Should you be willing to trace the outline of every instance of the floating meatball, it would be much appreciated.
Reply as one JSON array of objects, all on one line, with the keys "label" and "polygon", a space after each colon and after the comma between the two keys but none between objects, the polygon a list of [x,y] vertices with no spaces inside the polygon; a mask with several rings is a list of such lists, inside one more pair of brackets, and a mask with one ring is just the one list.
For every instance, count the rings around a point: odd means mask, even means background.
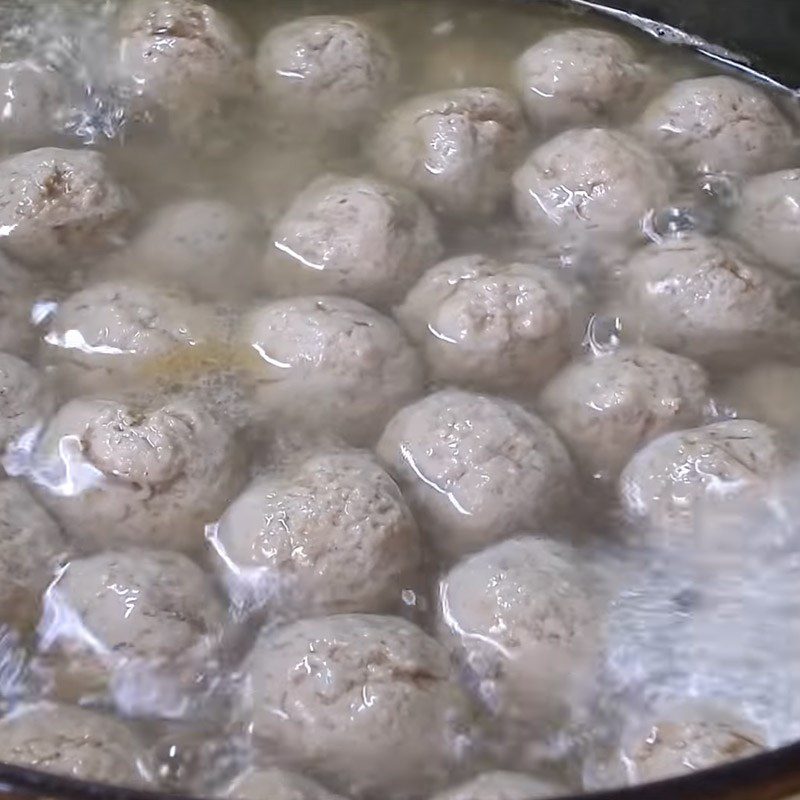
[{"label": "floating meatball", "polygon": [[371,157],[376,169],[391,179],[407,185],[428,200],[436,211],[451,217],[484,217],[492,215],[508,193],[510,176],[522,155],[528,136],[521,112],[515,100],[500,90],[492,88],[463,88],[410,99],[394,109],[380,126],[371,145]]},{"label": "floating meatball", "polygon": [[76,399],[61,407],[49,423],[30,456],[29,475],[37,485],[42,502],[61,523],[71,538],[82,548],[96,549],[126,544],[159,547],[174,550],[199,551],[204,545],[204,525],[218,518],[225,505],[235,496],[244,478],[241,452],[229,428],[193,399],[178,397],[147,403],[90,398]]},{"label": "floating meatball", "polygon": [[376,448],[380,458],[398,481],[417,519],[438,552],[453,558],[480,548],[528,526],[536,528],[553,522],[564,510],[573,494],[574,469],[564,446],[549,426],[514,402],[455,390],[442,390],[402,409],[389,423]]},{"label": "floating meatball", "polygon": [[33,280],[28,272],[0,252],[0,350],[24,356],[28,355],[35,349],[36,333],[32,323],[32,311],[35,292]]},{"label": "floating meatball", "polygon": [[528,774],[503,771],[484,772],[464,783],[436,794],[431,800],[543,800],[547,798],[557,797],[566,793],[565,787]]},{"label": "floating meatball", "polygon": [[274,757],[283,758],[342,793],[352,797],[377,796],[388,791],[415,794],[444,783],[457,758],[470,707],[457,687],[446,650],[414,624],[395,617],[356,614],[306,619],[277,629],[265,627],[246,663],[253,706],[253,732],[257,746]]},{"label": "floating meatball", "polygon": [[344,800],[316,782],[302,775],[278,768],[253,768],[237,778],[221,796],[230,800],[311,800]]},{"label": "floating meatball", "polygon": [[522,536],[492,546],[458,563],[441,581],[438,625],[441,637],[463,669],[473,692],[490,711],[507,721],[540,730],[560,726],[569,717],[572,704],[580,698],[591,675],[592,656],[597,645],[602,614],[600,598],[592,590],[591,579],[581,568],[578,554],[567,545],[545,538]]},{"label": "floating meatball", "polygon": [[753,174],[782,168],[791,160],[795,151],[794,136],[790,123],[766,93],[754,85],[726,76],[715,76],[678,81],[646,108],[637,125],[638,131],[657,151],[666,155],[685,172],[727,172],[737,174]]},{"label": "floating meatball", "polygon": [[315,455],[292,468],[256,479],[229,507],[217,525],[212,540],[219,557],[218,562],[231,596],[240,605],[269,608],[270,612],[306,616],[315,613],[388,610],[399,605],[403,582],[419,565],[421,554],[416,524],[397,487],[370,454],[348,451]]},{"label": "floating meatball", "polygon": [[447,260],[425,273],[396,311],[396,316],[412,340],[422,347],[431,377],[436,380],[502,392],[514,389],[534,389],[545,383],[567,359],[584,332],[585,322],[582,291],[550,269],[529,263],[505,263],[480,255],[468,255]]},{"label": "floating meatball", "polygon": [[781,437],[775,430],[761,423],[749,420],[728,420],[693,429],[667,434],[653,441],[635,455],[620,474],[619,493],[622,506],[638,530],[648,529],[647,536],[658,538],[669,544],[677,536],[695,531],[700,517],[707,509],[761,493],[768,488],[769,481],[778,477],[787,463]]},{"label": "floating meatball", "polygon": [[622,348],[612,353],[585,357],[569,365],[548,384],[540,398],[540,411],[560,435],[586,473],[600,480],[615,480],[632,455],[644,444],[669,431],[701,424],[708,404],[709,380],[704,370],[693,361],[655,348],[640,346]]},{"label": "floating meatball", "polygon": [[118,243],[131,215],[132,203],[128,194],[109,173],[104,155],[93,151],[43,148],[11,156],[0,162],[0,246],[11,256],[31,265],[57,267],[62,270],[70,270],[76,262],[91,259]]},{"label": "floating meatball", "polygon": [[534,129],[549,131],[622,118],[637,103],[650,76],[650,70],[625,38],[603,30],[577,28],[550,34],[525,51],[515,63],[514,81],[524,108]]},{"label": "floating meatball", "polygon": [[667,204],[675,184],[673,173],[669,165],[630,135],[621,131],[593,128],[566,131],[537,148],[513,176],[514,202],[517,218],[535,240],[549,246],[570,247],[579,251],[633,244],[644,238],[642,225],[647,213]]},{"label": "floating meatball", "polygon": [[5,451],[26,433],[31,434],[44,423],[53,409],[54,399],[50,389],[45,383],[39,372],[28,363],[12,355],[0,352],[0,451]]},{"label": "floating meatball", "polygon": [[55,72],[41,67],[31,61],[0,62],[0,141],[6,144],[29,146],[31,142],[40,143],[55,136],[57,131],[56,119],[59,97],[63,89]]},{"label": "floating meatball", "polygon": [[359,302],[345,298],[319,296],[272,302],[250,313],[243,322],[239,335],[261,358],[257,375],[257,415],[275,427],[280,422],[298,424],[305,428],[335,430],[343,437],[355,443],[370,443],[397,409],[422,392],[422,367],[417,355],[394,322]]}]

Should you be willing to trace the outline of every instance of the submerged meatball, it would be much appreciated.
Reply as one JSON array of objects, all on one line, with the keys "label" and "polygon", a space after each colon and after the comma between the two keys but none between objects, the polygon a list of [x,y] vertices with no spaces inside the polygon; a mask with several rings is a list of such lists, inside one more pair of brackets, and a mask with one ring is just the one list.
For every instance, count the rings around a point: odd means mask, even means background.
[{"label": "submerged meatball", "polygon": [[35,293],[34,283],[30,274],[0,252],[0,350],[24,356],[28,355],[35,349],[36,333],[32,323],[32,309]]},{"label": "submerged meatball", "polygon": [[674,175],[669,165],[630,135],[622,131],[594,128],[569,130],[538,147],[513,176],[514,202],[517,218],[536,240],[546,245],[567,246],[580,250],[629,245],[643,239],[642,224],[647,213],[667,204],[674,186]]},{"label": "submerged meatball", "polygon": [[467,553],[528,526],[535,528],[549,523],[563,511],[573,493],[574,469],[566,450],[550,426],[511,401],[454,390],[439,391],[403,409],[390,421],[377,446],[377,453],[399,483],[417,519],[436,549],[450,558]]},{"label": "submerged meatball", "polygon": [[586,473],[601,480],[614,480],[636,450],[647,442],[671,430],[693,426],[702,423],[708,400],[709,380],[703,369],[691,360],[651,347],[622,347],[616,352],[595,356],[587,356],[571,364],[556,376],[545,389],[540,398],[540,408],[544,416],[562,437]]},{"label": "submerged meatball", "polygon": [[255,351],[261,359],[257,373],[257,416],[275,427],[279,421],[298,424],[306,428],[334,430],[343,437],[355,443],[370,443],[395,411],[422,392],[422,368],[417,355],[394,322],[359,302],[344,298],[317,296],[268,303],[245,316],[240,331],[240,338]]},{"label": "submerged meatball", "polygon": [[230,800],[344,800],[316,782],[302,775],[274,767],[268,768],[251,768],[235,780],[231,784],[221,796]]},{"label": "submerged meatball", "polygon": [[438,625],[442,639],[464,669],[470,686],[485,706],[505,720],[538,730],[562,724],[590,678],[592,656],[598,640],[602,610],[599,598],[593,595],[589,577],[581,568],[577,553],[567,545],[544,538],[524,536],[498,543],[460,562],[441,580]]},{"label": "submerged meatball", "polygon": [[31,433],[44,422],[53,409],[54,399],[49,387],[45,384],[39,372],[28,363],[12,355],[0,352],[0,452],[5,451],[20,437],[27,433]]},{"label": "submerged meatball", "polygon": [[193,399],[177,397],[147,404],[95,398],[80,398],[63,405],[47,426],[31,455],[30,474],[39,488],[39,496],[76,543],[88,549],[129,544],[195,551],[203,547],[205,524],[214,520],[235,494],[243,479],[240,451],[228,427]]},{"label": "submerged meatball", "polygon": [[398,69],[394,53],[384,37],[361,21],[352,18],[320,15],[301,18],[271,29],[261,43],[256,56],[256,78],[268,104],[268,113],[284,114],[306,123],[311,131],[320,129],[341,130],[358,128],[376,115],[397,81]]},{"label": "submerged meatball", "polygon": [[0,142],[5,144],[29,146],[33,142],[40,143],[57,135],[56,116],[60,94],[64,91],[55,72],[41,67],[31,60],[0,63],[0,95],[3,99],[0,105]]},{"label": "submerged meatball", "polygon": [[540,387],[566,361],[582,334],[585,321],[581,291],[552,270],[530,263],[505,263],[480,255],[468,255],[447,260],[426,272],[396,311],[396,316],[412,340],[423,348],[430,375],[435,379],[490,390],[530,389]]},{"label": "submerged meatball", "polygon": [[525,51],[515,63],[514,80],[524,108],[534,128],[550,131],[620,118],[637,102],[650,75],[650,70],[626,39],[610,32],[585,28],[577,28],[550,34]]},{"label": "submerged meatball", "polygon": [[678,167],[688,172],[723,172],[751,174],[777,169],[785,165],[794,155],[794,137],[790,124],[767,94],[755,85],[726,76],[713,76],[679,81],[648,105],[638,123],[638,131],[659,152],[666,154]]},{"label": "submerged meatball", "polygon": [[315,181],[302,192],[272,230],[273,246],[266,256],[265,269],[268,290],[277,295],[294,295],[306,293],[326,293],[347,295],[376,306],[386,306],[400,299],[421,272],[440,257],[442,250],[433,216],[422,201],[406,190],[370,177],[353,178],[337,175],[325,175]]},{"label": "submerged meatball", "polygon": [[621,473],[619,484],[620,500],[624,509],[638,529],[652,529],[652,536],[663,536],[668,543],[673,535],[689,534],[696,529],[698,521],[706,509],[759,493],[766,489],[770,480],[778,477],[787,461],[780,435],[768,426],[751,420],[729,420],[697,428],[668,434],[653,441],[635,455]]},{"label": "submerged meatball", "polygon": [[484,217],[492,215],[508,193],[509,178],[519,159],[528,137],[522,114],[515,99],[495,88],[464,88],[413,98],[396,107],[381,124],[371,145],[371,157],[376,169],[389,178],[404,183],[427,199],[436,211],[451,217]]},{"label": "submerged meatball", "polygon": [[301,462],[298,466],[258,478],[232,504],[219,521],[212,540],[231,596],[240,604],[268,608],[270,612],[306,616],[312,613],[386,610],[398,605],[403,582],[419,565],[421,554],[416,524],[397,487],[370,454],[346,451],[316,455]]},{"label": "submerged meatball", "polygon": [[494,771],[483,773],[464,783],[440,792],[434,796],[431,800],[537,800],[559,796],[566,793],[565,788],[555,783],[528,774],[504,771]]},{"label": "submerged meatball", "polygon": [[387,791],[416,794],[445,780],[457,755],[458,739],[469,707],[456,685],[446,650],[419,628],[401,618],[355,614],[307,619],[276,629],[264,628],[246,662],[253,707],[253,732],[257,745],[272,755],[286,759],[341,792],[352,797],[379,796]]}]

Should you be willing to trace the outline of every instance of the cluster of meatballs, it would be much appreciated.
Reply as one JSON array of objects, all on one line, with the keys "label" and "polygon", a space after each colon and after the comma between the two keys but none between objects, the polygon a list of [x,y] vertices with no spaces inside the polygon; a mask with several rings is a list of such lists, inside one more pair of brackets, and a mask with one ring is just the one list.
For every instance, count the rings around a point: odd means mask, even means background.
[{"label": "cluster of meatballs", "polygon": [[[735,77],[714,74],[667,83],[639,43],[604,29],[571,28],[549,33],[509,62],[503,87],[458,86],[415,97],[402,79],[403,63],[386,32],[356,17],[310,16],[276,24],[253,49],[233,18],[201,0],[129,0],[113,19],[108,65],[135,138],[157,136],[183,148],[185,134],[246,107],[283,125],[312,149],[335,143],[357,149],[360,171],[324,170],[263,218],[220,196],[186,196],[153,211],[118,178],[113,150],[72,147],[51,112],[60,76],[32,62],[1,65],[0,90],[12,100],[0,121],[0,416],[5,478],[0,484],[0,622],[19,634],[35,675],[0,719],[0,761],[106,782],[154,788],[160,779],[149,742],[152,725],[183,716],[198,674],[239,675],[248,763],[224,785],[202,788],[236,800],[416,799],[531,800],[585,788],[577,770],[533,755],[538,745],[571,730],[581,742],[604,653],[605,619],[614,589],[591,560],[598,543],[646,549],[692,548],[713,509],[765,493],[789,462],[800,426],[800,173],[795,130],[774,96]],[[633,784],[688,772],[761,751],[770,743],[739,711],[685,699],[617,732],[614,781]],[[487,227],[514,216],[509,246],[465,253],[452,246],[454,230]],[[661,229],[653,222],[674,210],[700,210],[712,204],[713,228]],[[723,178],[736,186],[733,199],[710,190]]]}]

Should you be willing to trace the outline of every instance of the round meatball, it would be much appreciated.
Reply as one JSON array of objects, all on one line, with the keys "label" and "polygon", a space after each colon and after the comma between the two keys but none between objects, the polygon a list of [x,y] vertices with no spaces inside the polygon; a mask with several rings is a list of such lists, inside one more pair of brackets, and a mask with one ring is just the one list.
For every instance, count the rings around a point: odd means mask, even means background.
[{"label": "round meatball", "polygon": [[132,209],[131,198],[109,172],[103,155],[89,150],[68,150],[53,148],[42,148],[11,156],[0,162],[0,244],[9,255],[33,266],[53,266],[63,270],[70,270],[76,262],[96,258],[98,254],[117,244],[128,223]]},{"label": "round meatball", "polygon": [[401,410],[389,423],[378,444],[377,452],[391,473],[395,476],[417,519],[435,547],[441,554],[452,558],[477,549],[529,526],[535,528],[548,524],[564,510],[573,495],[574,471],[567,451],[552,429],[538,418],[511,401],[454,390],[441,390]]},{"label": "round meatball", "polygon": [[278,768],[251,768],[235,780],[231,784],[221,796],[230,800],[311,800],[344,800],[316,782],[302,775]]},{"label": "round meatball", "polygon": [[674,535],[690,534],[696,530],[699,520],[706,509],[758,494],[765,490],[769,481],[779,477],[787,462],[780,435],[769,426],[750,420],[728,420],[693,429],[667,434],[653,441],[635,455],[621,473],[619,484],[619,495],[623,508],[639,532],[646,531],[646,536],[660,537],[669,544]]},{"label": "round meatball", "polygon": [[525,51],[516,62],[514,69],[514,82],[529,120],[535,129],[550,131],[621,118],[638,101],[650,76],[650,70],[627,40],[610,32],[586,28],[575,28],[550,34]]},{"label": "round meatball", "polygon": [[562,437],[585,472],[599,480],[615,480],[632,455],[645,443],[671,430],[686,428],[702,423],[708,404],[709,379],[703,369],[691,360],[652,347],[634,346],[597,356],[587,356],[569,365],[550,382],[540,397],[540,408],[543,415]]},{"label": "round meatball", "polygon": [[0,621],[24,632],[35,624],[39,616],[41,599],[59,564],[64,560],[67,548],[58,525],[38,504],[23,484],[13,481],[0,481]]},{"label": "round meatball", "polygon": [[94,712],[66,705],[39,704],[20,708],[0,720],[0,761],[22,767],[34,769],[78,779],[132,787],[142,787],[149,783],[145,748],[129,728],[120,721]]},{"label": "round meatball", "polygon": [[737,174],[753,174],[781,168],[791,160],[795,152],[794,137],[791,125],[768,95],[755,85],[726,76],[713,76],[679,81],[650,103],[637,124],[638,131],[657,151],[666,155],[685,172],[727,172]]},{"label": "round meatball", "polygon": [[397,409],[422,392],[422,367],[417,355],[394,322],[356,301],[345,298],[316,296],[273,302],[256,309],[244,318],[239,335],[260,357],[256,378],[257,416],[275,427],[281,422],[297,424],[308,429],[336,430],[343,438],[355,443],[371,443]]},{"label": "round meatball", "polygon": [[64,91],[55,72],[41,67],[31,60],[0,63],[0,95],[3,99],[0,109],[0,142],[14,146],[42,142],[56,136],[56,116],[60,94]]},{"label": "round meatball", "polygon": [[403,183],[421,194],[438,212],[454,218],[486,217],[492,215],[507,195],[510,176],[520,158],[529,136],[521,112],[515,100],[506,93],[494,88],[463,88],[413,98],[396,107],[381,124],[371,144],[370,153],[376,169],[390,179]]},{"label": "round meatball", "polygon": [[446,650],[411,622],[395,617],[356,614],[306,619],[277,629],[268,627],[260,634],[246,664],[253,707],[253,732],[257,746],[279,758],[284,758],[342,793],[355,798],[379,795],[387,791],[415,794],[445,781],[457,756],[469,706],[457,686]]},{"label": "round meatball", "polygon": [[403,582],[419,565],[421,554],[416,524],[397,487],[371,455],[359,451],[316,454],[292,468],[256,479],[227,509],[211,537],[229,592],[238,605],[266,607],[272,613],[305,616],[315,613],[388,610],[399,604]]},{"label": "round meatball", "polygon": [[536,389],[546,382],[567,359],[582,336],[586,320],[582,292],[554,271],[531,263],[506,263],[481,255],[470,255],[448,259],[425,273],[396,311],[396,316],[412,340],[422,348],[431,377],[436,380],[501,392],[516,389]]},{"label": "round meatball", "polygon": [[41,427],[53,409],[54,399],[49,387],[45,383],[37,370],[25,361],[9,354],[0,352],[0,452],[5,451],[25,434],[31,434]]},{"label": "round meatball", "polygon": [[424,204],[408,191],[369,177],[352,178],[336,175],[325,175],[315,181],[302,192],[272,230],[272,244],[265,261],[266,285],[273,295],[295,295],[307,293],[327,293],[348,295],[374,306],[385,307],[399,300],[421,272],[441,256],[442,250],[433,216]]},{"label": "round meatball", "polygon": [[37,337],[32,321],[32,312],[35,294],[34,283],[30,274],[0,252],[0,350],[24,356],[31,354],[34,350]]},{"label": "round meatball", "polygon": [[436,794],[431,800],[542,800],[566,794],[566,788],[557,784],[528,774],[504,771],[493,771],[482,773],[470,780]]},{"label": "round meatball", "polygon": [[29,470],[42,501],[78,545],[90,549],[129,544],[197,552],[204,545],[204,525],[218,518],[225,505],[234,497],[244,478],[241,451],[229,429],[199,402],[189,398],[169,398],[149,404],[87,397],[74,400],[59,408],[31,453]]},{"label": "round meatball", "polygon": [[388,94],[392,94],[398,77],[398,68],[395,55],[384,37],[361,21],[347,17],[318,15],[300,18],[274,28],[268,32],[258,48],[255,67],[257,80],[267,102],[270,113],[284,114],[307,125],[310,132],[325,130],[341,131],[359,128],[377,115]]},{"label": "round meatball", "polygon": [[776,172],[752,178],[743,185],[738,203],[730,220],[729,227],[730,234],[770,264],[796,277],[800,276],[800,169]]},{"label": "round meatball", "polygon": [[438,620],[440,636],[463,669],[473,692],[490,711],[507,721],[539,730],[559,726],[569,717],[571,704],[579,698],[591,673],[592,656],[597,646],[602,609],[593,593],[589,576],[582,571],[577,553],[567,545],[545,538],[523,536],[498,543],[464,560],[451,569],[441,581]]},{"label": "round meatball", "polygon": [[646,246],[636,253],[623,271],[617,309],[625,333],[671,351],[693,358],[711,367],[733,367],[749,363],[760,358],[785,354],[795,357],[800,336],[800,316],[797,287],[793,282],[754,263],[748,254],[730,242],[693,235]]}]

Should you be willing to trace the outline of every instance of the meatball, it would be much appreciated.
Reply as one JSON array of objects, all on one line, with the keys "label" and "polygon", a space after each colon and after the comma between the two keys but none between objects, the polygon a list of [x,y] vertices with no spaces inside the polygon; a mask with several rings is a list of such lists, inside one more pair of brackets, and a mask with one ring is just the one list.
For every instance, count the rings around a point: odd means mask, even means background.
[{"label": "meatball", "polygon": [[797,287],[793,282],[754,263],[748,254],[728,241],[693,235],[646,246],[635,254],[623,271],[617,311],[626,334],[717,368],[733,367],[749,363],[755,359],[783,354],[795,355],[800,337],[800,313],[797,308]]},{"label": "meatball", "polygon": [[492,215],[507,195],[510,175],[522,155],[528,136],[522,114],[515,100],[500,90],[492,88],[463,88],[413,98],[396,107],[381,124],[371,144],[370,153],[376,169],[388,178],[405,184],[421,194],[438,212],[454,218],[486,217]]},{"label": "meatball", "polygon": [[576,28],[550,34],[525,51],[515,63],[514,82],[533,129],[551,131],[621,118],[638,101],[650,76],[650,70],[627,40],[610,32],[585,28]]},{"label": "meatball", "polygon": [[143,787],[149,783],[145,748],[132,731],[119,720],[80,708],[63,705],[38,704],[19,708],[0,720],[0,762],[66,776],[71,778],[132,787]]},{"label": "meatball", "polygon": [[35,293],[34,283],[30,274],[0,252],[0,350],[24,356],[31,354],[34,350],[37,337],[32,322],[32,311]]},{"label": "meatball", "polygon": [[728,420],[693,429],[667,434],[653,441],[635,455],[621,473],[619,484],[620,502],[637,529],[636,536],[645,535],[668,544],[676,537],[693,534],[705,509],[733,502],[738,499],[757,495],[766,489],[769,481],[780,476],[787,461],[780,435],[769,426],[750,420]]},{"label": "meatball", "polygon": [[131,198],[109,172],[103,155],[89,150],[67,150],[55,148],[42,148],[11,156],[0,162],[0,239],[3,249],[11,256],[34,266],[52,266],[68,271],[79,261],[91,259],[116,244],[128,223],[132,209]]},{"label": "meatball", "polygon": [[493,771],[483,773],[464,783],[438,793],[432,800],[536,800],[560,796],[566,793],[565,787],[528,774],[503,771]]},{"label": "meatball", "polygon": [[35,625],[40,611],[40,601],[55,571],[64,558],[67,548],[58,525],[38,504],[22,483],[4,479],[0,484],[0,620],[24,632]]},{"label": "meatball", "polygon": [[800,276],[800,179],[800,169],[776,172],[752,178],[743,185],[738,203],[730,220],[729,229],[731,235],[740,241],[768,263],[796,277]]},{"label": "meatball", "polygon": [[769,96],[753,84],[725,76],[713,76],[679,81],[650,103],[637,124],[638,131],[658,152],[666,154],[678,167],[687,172],[721,172],[752,174],[782,168],[795,155],[794,135],[790,124]]},{"label": "meatball", "polygon": [[417,355],[394,322],[356,301],[345,298],[315,296],[273,302],[256,309],[244,318],[240,331],[241,339],[261,357],[256,377],[257,416],[276,427],[280,423],[293,423],[309,429],[334,430],[353,443],[371,443],[397,409],[422,392],[422,367]]},{"label": "meatball", "polygon": [[356,451],[318,454],[294,467],[256,479],[225,512],[211,537],[219,557],[218,562],[232,597],[240,604],[268,607],[271,613],[287,612],[299,616],[321,613],[386,610],[398,605],[403,582],[419,565],[421,554],[416,524],[395,483],[370,455]]},{"label": "meatball", "polygon": [[415,794],[445,781],[456,758],[469,706],[454,682],[447,651],[420,629],[402,618],[355,614],[307,619],[279,628],[264,628],[246,662],[253,707],[253,733],[257,745],[274,757],[283,758],[350,797],[378,796],[387,791]]},{"label": "meatball", "polygon": [[56,116],[60,94],[64,91],[55,72],[41,67],[32,61],[0,62],[0,95],[3,99],[0,109],[0,142],[14,146],[42,142],[56,135]]},{"label": "meatball", "polygon": [[196,552],[204,546],[204,525],[216,519],[241,486],[244,471],[240,451],[228,427],[192,398],[175,397],[147,403],[86,397],[70,401],[58,410],[31,452],[29,470],[43,503],[79,546],[90,549],[130,544]]},{"label": "meatball", "polygon": [[0,451],[5,451],[25,434],[31,434],[44,423],[53,409],[54,401],[53,395],[38,371],[28,363],[12,355],[0,352]]},{"label": "meatball", "polygon": [[344,800],[316,782],[302,775],[278,768],[252,768],[236,779],[221,796],[230,800],[312,800]]},{"label": "meatball", "polygon": [[646,346],[634,346],[597,356],[587,356],[569,365],[548,384],[540,398],[540,411],[565,441],[579,464],[587,474],[601,480],[615,480],[632,455],[645,443],[671,430],[689,427],[702,423],[708,403],[709,380],[703,369],[691,360]]},{"label": "meatball", "polygon": [[380,458],[397,480],[417,519],[435,547],[443,556],[457,557],[530,526],[534,528],[548,524],[564,510],[573,494],[574,470],[567,451],[552,429],[538,418],[511,401],[454,390],[441,390],[401,410],[389,423],[376,448]]},{"label": "meatball", "polygon": [[592,589],[590,576],[581,569],[578,554],[568,545],[540,537],[522,536],[496,544],[463,560],[441,579],[438,627],[441,638],[463,669],[473,692],[490,711],[507,721],[540,730],[561,726],[569,716],[572,703],[578,700],[589,678],[601,620],[601,603]]},{"label": "meatball", "polygon": [[421,272],[441,256],[442,250],[433,216],[424,204],[408,191],[369,177],[350,178],[338,175],[325,175],[315,181],[302,192],[272,230],[273,246],[268,253],[265,262],[267,287],[273,295],[294,295],[306,293],[327,293],[348,295],[374,306],[387,306],[400,299]]},{"label": "meatball", "polygon": [[447,260],[425,273],[396,311],[396,316],[412,340],[422,348],[430,375],[436,380],[500,392],[516,389],[532,390],[545,383],[567,359],[582,335],[586,322],[582,292],[554,271],[534,264],[501,262],[482,255],[468,255]]},{"label": "meatball", "polygon": [[666,204],[674,187],[674,175],[669,165],[630,135],[621,131],[594,128],[568,130],[538,147],[513,175],[514,203],[517,218],[537,242],[548,246],[571,247],[579,251],[633,244],[644,238],[642,224],[647,213]]}]

